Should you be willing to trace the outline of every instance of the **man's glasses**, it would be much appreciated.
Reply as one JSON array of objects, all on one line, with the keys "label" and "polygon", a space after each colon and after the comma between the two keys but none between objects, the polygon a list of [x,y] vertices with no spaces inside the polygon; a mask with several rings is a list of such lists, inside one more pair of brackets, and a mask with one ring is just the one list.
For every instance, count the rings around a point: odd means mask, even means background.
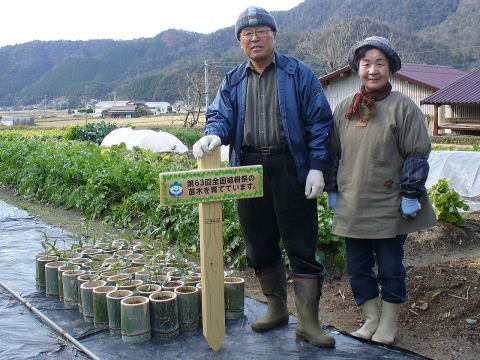
[{"label": "man's glasses", "polygon": [[246,40],[252,40],[254,35],[261,39],[266,38],[269,34],[271,30],[269,29],[258,29],[260,30],[249,31],[243,32],[245,33],[240,34],[241,39]]}]

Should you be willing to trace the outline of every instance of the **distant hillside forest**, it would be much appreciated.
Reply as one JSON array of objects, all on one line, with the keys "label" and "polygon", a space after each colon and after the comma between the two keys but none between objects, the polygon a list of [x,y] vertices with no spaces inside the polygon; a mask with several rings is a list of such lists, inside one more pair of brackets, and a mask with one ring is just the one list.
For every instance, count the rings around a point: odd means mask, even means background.
[{"label": "distant hillside forest", "polygon": [[[50,99],[63,96],[69,98],[69,106],[78,106],[87,99],[112,99],[115,92],[117,98],[170,102],[203,92],[204,62],[208,63],[209,83],[209,93],[212,98],[225,72],[245,59],[231,26],[209,34],[202,34],[177,30],[164,31],[154,37],[125,41],[103,40],[77,41],[35,41],[19,45],[0,48],[0,106],[26,105],[40,103],[46,95]],[[447,65],[470,70],[480,65],[479,14],[478,0],[306,0],[289,11],[273,12],[278,24],[277,49],[284,54],[294,56],[308,63],[319,76],[342,66],[346,65],[347,51],[354,42],[367,36],[380,35],[390,39],[405,62]]]}]

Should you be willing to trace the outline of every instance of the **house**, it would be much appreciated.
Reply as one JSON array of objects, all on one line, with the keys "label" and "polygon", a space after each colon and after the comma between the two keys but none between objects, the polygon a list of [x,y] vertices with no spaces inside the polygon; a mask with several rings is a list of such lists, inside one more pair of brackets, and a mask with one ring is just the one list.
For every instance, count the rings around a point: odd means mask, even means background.
[{"label": "house", "polygon": [[154,115],[158,115],[167,113],[170,111],[170,113],[172,108],[169,102],[146,102],[145,105],[153,114]]},{"label": "house", "polygon": [[113,118],[133,118],[134,116],[135,111],[137,107],[136,105],[126,105],[124,106],[113,106],[109,109],[107,115]]},{"label": "house", "polygon": [[106,116],[107,112],[114,106],[126,106],[128,102],[128,100],[114,100],[112,101],[102,101],[98,102],[95,106],[95,111],[93,115],[93,116],[98,117],[102,117]]},{"label": "house", "polygon": [[34,125],[34,119],[32,116],[24,115],[1,115],[0,125],[8,126],[29,125]]},{"label": "house", "polygon": [[146,101],[142,100],[130,100],[132,101],[128,101],[126,105],[134,105],[138,107],[143,107],[143,109],[146,105]]},{"label": "house", "polygon": [[172,111],[178,113],[187,113],[187,109],[185,103],[181,100],[176,100],[172,105]]},{"label": "house", "polygon": [[[480,67],[476,69],[437,91],[420,102],[434,107],[434,135],[438,135],[438,130],[446,129],[458,133],[474,133],[478,134],[480,131]],[[440,108],[445,108],[443,120],[440,116]]]},{"label": "house", "polygon": [[[435,113],[435,109],[433,105],[427,105],[421,106],[421,101],[438,90],[467,74],[467,72],[452,67],[433,65],[403,63],[400,70],[391,76],[390,80],[393,89],[401,92],[410,97],[420,108],[424,114],[433,118]],[[361,83],[357,75],[353,72],[348,65],[319,79],[323,87],[328,101],[333,110],[340,101],[349,95],[356,93],[360,89]],[[444,112],[442,109],[439,116],[444,117]]]}]

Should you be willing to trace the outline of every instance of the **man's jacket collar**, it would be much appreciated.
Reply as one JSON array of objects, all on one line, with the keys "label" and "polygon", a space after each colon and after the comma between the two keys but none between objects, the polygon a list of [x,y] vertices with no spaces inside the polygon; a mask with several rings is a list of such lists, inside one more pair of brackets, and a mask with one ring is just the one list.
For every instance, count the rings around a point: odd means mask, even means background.
[{"label": "man's jacket collar", "polygon": [[[279,67],[284,71],[289,74],[294,74],[297,66],[296,62],[292,61],[287,57],[282,55],[275,51],[275,64]],[[246,75],[246,67],[248,63],[248,60],[243,63],[239,65],[232,75],[231,81],[231,85],[234,86],[236,85],[244,79]]]}]

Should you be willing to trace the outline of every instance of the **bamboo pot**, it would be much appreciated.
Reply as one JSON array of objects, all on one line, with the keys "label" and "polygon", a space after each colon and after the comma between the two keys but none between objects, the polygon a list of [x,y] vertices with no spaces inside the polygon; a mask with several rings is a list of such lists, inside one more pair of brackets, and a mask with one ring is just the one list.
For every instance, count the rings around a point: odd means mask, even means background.
[{"label": "bamboo pot", "polygon": [[38,279],[37,283],[40,288],[45,288],[45,265],[50,262],[55,261],[59,258],[57,256],[47,255],[48,256],[38,257],[36,260],[36,265],[37,279]]},{"label": "bamboo pot", "polygon": [[241,278],[237,277],[226,277],[224,280],[224,288],[225,310],[225,318],[228,320],[234,320],[242,318],[244,315],[244,286],[245,280]]},{"label": "bamboo pot", "polygon": [[85,274],[85,270],[69,270],[63,272],[62,277],[63,295],[63,299],[65,308],[70,309],[77,309],[79,300],[78,281],[78,276]]},{"label": "bamboo pot", "polygon": [[86,273],[81,275],[77,277],[78,293],[78,309],[80,313],[83,313],[83,308],[81,298],[81,293],[80,288],[83,283],[90,281],[96,280],[100,280],[100,278],[98,275],[90,273]]},{"label": "bamboo pot", "polygon": [[162,289],[166,291],[174,291],[175,288],[184,285],[184,282],[182,281],[176,281],[170,280],[172,281],[169,281],[163,285],[162,284]]},{"label": "bamboo pot", "polygon": [[135,280],[141,280],[145,283],[151,282],[150,281],[150,271],[144,270],[139,271],[135,272]]},{"label": "bamboo pot", "polygon": [[117,288],[120,290],[129,290],[133,291],[136,290],[137,287],[143,284],[143,281],[139,280],[127,280],[124,282],[117,282]]},{"label": "bamboo pot", "polygon": [[153,293],[161,291],[161,286],[157,284],[144,284],[137,286],[136,290],[139,294],[141,296],[149,297],[149,295],[153,294]]},{"label": "bamboo pot", "polygon": [[58,284],[58,288],[59,292],[58,295],[62,301],[64,296],[63,291],[63,276],[62,276],[65,271],[74,270],[80,270],[80,265],[67,264],[58,268],[57,278]]},{"label": "bamboo pot", "polygon": [[102,280],[94,280],[83,283],[80,287],[80,291],[84,321],[92,323],[94,321],[93,300],[93,289],[97,287],[106,285],[106,281]]},{"label": "bamboo pot", "polygon": [[93,305],[94,323],[94,327],[97,328],[105,329],[109,328],[109,324],[108,315],[106,295],[109,292],[117,290],[116,286],[100,286],[93,289]]},{"label": "bamboo pot", "polygon": [[121,335],[121,300],[122,300],[128,297],[133,296],[133,292],[128,290],[114,290],[106,294],[107,308],[109,325],[110,335]]},{"label": "bamboo pot", "polygon": [[67,261],[53,261],[45,264],[45,288],[46,296],[59,296],[59,289],[58,272],[58,268],[65,265]]},{"label": "bamboo pot", "polygon": [[180,331],[192,331],[198,328],[199,324],[199,311],[198,292],[198,288],[191,286],[180,286],[175,288],[174,292],[177,294],[179,323]]},{"label": "bamboo pot", "polygon": [[121,327],[122,341],[126,343],[139,343],[147,341],[151,339],[151,327],[150,323],[149,300],[148,298],[140,296],[133,296],[121,300]]},{"label": "bamboo pot", "polygon": [[172,339],[179,335],[178,306],[176,293],[168,291],[161,291],[152,294],[149,296],[150,302],[150,313],[151,327],[153,335],[162,339]]}]

